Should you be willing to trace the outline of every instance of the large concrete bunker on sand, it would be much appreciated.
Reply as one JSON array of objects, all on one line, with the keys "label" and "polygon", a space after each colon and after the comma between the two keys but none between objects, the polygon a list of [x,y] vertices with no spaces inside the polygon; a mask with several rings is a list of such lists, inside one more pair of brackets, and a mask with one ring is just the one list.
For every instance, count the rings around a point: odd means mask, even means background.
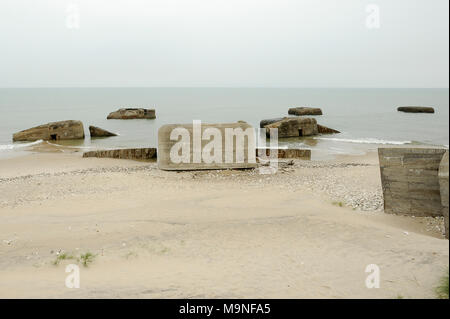
[{"label": "large concrete bunker on sand", "polygon": [[448,237],[448,150],[443,149],[423,148],[378,148],[382,187],[384,199],[384,209],[385,213],[419,217],[430,216],[435,217],[440,216],[444,216],[446,228],[446,237]]},{"label": "large concrete bunker on sand", "polygon": [[439,169],[439,180],[441,196],[441,201],[443,209],[442,208],[442,213],[444,217],[446,237],[449,238],[449,150],[444,155],[440,164]]},{"label": "large concrete bunker on sand", "polygon": [[246,123],[232,123],[206,124],[202,123],[198,125],[194,124],[175,124],[163,125],[158,131],[158,167],[163,170],[197,170],[228,169],[235,168],[239,169],[256,167],[256,157],[255,132],[252,126]]}]

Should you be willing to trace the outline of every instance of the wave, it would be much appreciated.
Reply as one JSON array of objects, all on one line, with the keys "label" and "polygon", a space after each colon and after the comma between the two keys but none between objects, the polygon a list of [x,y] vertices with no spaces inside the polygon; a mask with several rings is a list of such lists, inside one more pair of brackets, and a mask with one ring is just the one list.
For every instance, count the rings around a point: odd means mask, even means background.
[{"label": "wave", "polygon": [[29,143],[13,144],[0,145],[0,151],[7,150],[12,150],[20,148],[24,148],[43,143],[43,140],[37,140],[37,141]]},{"label": "wave", "polygon": [[373,144],[394,145],[402,145],[413,144],[413,142],[411,141],[395,141],[385,140],[374,138],[353,139],[337,138],[330,138],[318,137],[314,139],[321,140],[325,140],[332,141],[349,143],[366,144]]},{"label": "wave", "polygon": [[76,146],[70,145],[58,144],[49,142],[51,141],[46,141],[47,144],[57,147],[73,149],[93,149],[96,147],[92,146],[88,146],[82,145]]}]

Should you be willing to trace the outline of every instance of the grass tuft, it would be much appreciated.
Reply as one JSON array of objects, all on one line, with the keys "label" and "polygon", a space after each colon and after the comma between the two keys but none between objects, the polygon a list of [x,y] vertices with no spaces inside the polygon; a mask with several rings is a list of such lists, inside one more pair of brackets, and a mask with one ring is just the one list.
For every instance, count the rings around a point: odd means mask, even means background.
[{"label": "grass tuft", "polygon": [[78,260],[80,262],[84,265],[82,266],[88,267],[89,264],[93,262],[96,255],[89,252],[88,252],[84,254],[81,254]]},{"label": "grass tuft", "polygon": [[344,207],[344,203],[340,201],[338,202],[336,202],[336,201],[332,203],[333,205],[341,207]]},{"label": "grass tuft", "polygon": [[447,269],[447,274],[441,278],[441,280],[440,284],[436,289],[436,294],[437,294],[439,299],[449,299],[449,272]]},{"label": "grass tuft", "polygon": [[59,265],[60,262],[64,260],[67,260],[74,259],[74,256],[73,256],[69,254],[64,252],[65,253],[60,253],[53,262],[53,265]]}]

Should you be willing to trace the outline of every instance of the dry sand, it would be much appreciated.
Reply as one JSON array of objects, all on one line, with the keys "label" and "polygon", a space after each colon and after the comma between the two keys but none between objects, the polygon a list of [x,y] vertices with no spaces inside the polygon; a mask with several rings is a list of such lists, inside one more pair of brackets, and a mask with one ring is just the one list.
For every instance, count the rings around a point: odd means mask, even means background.
[{"label": "dry sand", "polygon": [[[0,298],[275,298],[435,298],[434,288],[449,266],[449,243],[443,239],[440,220],[394,216],[383,214],[377,157],[373,154],[361,157],[344,157],[331,161],[311,162],[295,160],[294,165],[285,165],[276,175],[259,175],[257,171],[165,172],[157,170],[155,163],[142,163],[123,160],[82,158],[80,153],[63,152],[33,153],[17,158],[0,160]],[[97,255],[88,267],[81,266],[81,289],[65,288],[65,265],[78,262],[74,260],[64,260],[58,265],[52,264],[63,251],[75,256],[88,252]],[[368,264],[378,264],[381,272],[381,288],[369,290],[365,284]]]}]

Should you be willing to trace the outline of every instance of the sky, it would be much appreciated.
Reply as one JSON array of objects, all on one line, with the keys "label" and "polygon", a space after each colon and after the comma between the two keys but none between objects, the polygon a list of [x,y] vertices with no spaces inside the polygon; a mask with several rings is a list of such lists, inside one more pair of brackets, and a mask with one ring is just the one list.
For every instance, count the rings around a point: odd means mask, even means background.
[{"label": "sky", "polygon": [[449,87],[449,0],[0,0],[0,87],[278,87]]}]

